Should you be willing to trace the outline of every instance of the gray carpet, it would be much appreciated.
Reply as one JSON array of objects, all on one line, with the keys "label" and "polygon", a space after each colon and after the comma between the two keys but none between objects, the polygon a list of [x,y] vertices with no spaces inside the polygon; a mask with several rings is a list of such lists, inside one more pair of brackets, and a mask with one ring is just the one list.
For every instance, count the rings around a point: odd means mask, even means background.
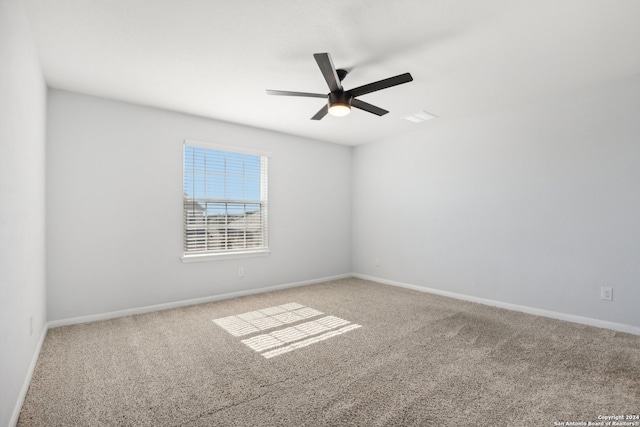
[{"label": "gray carpet", "polygon": [[346,425],[451,426],[553,426],[561,422],[595,422],[601,416],[640,413],[640,337],[500,309],[356,279],[348,279],[166,311],[51,329],[47,334],[18,423],[22,426],[342,426]]}]

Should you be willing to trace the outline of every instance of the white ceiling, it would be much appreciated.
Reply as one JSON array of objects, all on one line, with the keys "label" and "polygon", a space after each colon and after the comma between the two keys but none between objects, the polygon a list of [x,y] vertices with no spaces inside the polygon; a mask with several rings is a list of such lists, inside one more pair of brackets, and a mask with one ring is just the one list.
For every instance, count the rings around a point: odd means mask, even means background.
[{"label": "white ceiling", "polygon": [[[529,102],[538,97],[569,91],[609,80],[640,74],[640,1],[634,0],[337,0],[227,0],[24,0],[48,86],[151,106],[348,145],[355,145],[482,112]],[[329,51],[336,67],[351,69],[342,85],[347,89],[406,72],[413,74],[413,82],[362,96],[362,100],[391,111],[381,118],[357,109],[343,119],[327,115],[322,121],[309,120],[323,105],[323,99],[267,96],[264,89],[327,93],[328,89],[312,54]],[[402,118],[424,109],[440,118],[419,124]]]}]

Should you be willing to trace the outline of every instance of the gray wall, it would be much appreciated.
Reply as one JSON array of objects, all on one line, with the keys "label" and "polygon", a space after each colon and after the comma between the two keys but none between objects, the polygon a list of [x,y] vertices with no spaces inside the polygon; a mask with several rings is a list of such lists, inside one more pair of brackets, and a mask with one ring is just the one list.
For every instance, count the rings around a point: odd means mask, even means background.
[{"label": "gray wall", "polygon": [[[640,327],[640,107],[640,76],[628,79],[518,107],[427,128],[399,137],[356,147],[353,156],[353,271],[363,275],[486,299]],[[614,302],[600,301],[600,286],[614,287]]]},{"label": "gray wall", "polygon": [[[47,284],[49,321],[123,310],[351,273],[351,148],[159,110],[56,90],[49,91],[47,150]],[[180,261],[182,238],[182,146],[184,138],[221,144],[252,148],[271,152],[269,178],[269,233],[271,256],[185,264]],[[244,277],[239,279],[238,267],[244,267]]]},{"label": "gray wall", "polygon": [[0,425],[5,426],[10,424],[19,400],[25,391],[25,382],[43,332],[46,320],[45,289],[45,121],[46,91],[22,3],[18,0],[1,0],[0,5]]}]

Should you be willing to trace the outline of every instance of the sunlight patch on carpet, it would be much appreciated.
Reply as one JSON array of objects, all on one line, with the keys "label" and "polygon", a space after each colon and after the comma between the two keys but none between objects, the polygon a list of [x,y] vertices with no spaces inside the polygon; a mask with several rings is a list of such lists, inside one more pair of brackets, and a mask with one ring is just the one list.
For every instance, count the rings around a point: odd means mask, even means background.
[{"label": "sunlight patch on carpet", "polygon": [[[321,318],[296,324],[267,333],[262,333],[240,341],[266,358],[277,356],[346,333],[362,326],[334,316],[326,316]],[[239,337],[252,334],[266,330],[280,327],[324,314],[317,310],[295,303],[290,303],[212,320],[218,325],[234,336]]]},{"label": "sunlight patch on carpet", "polygon": [[242,336],[292,323],[317,316],[324,313],[296,303],[286,304],[226,317],[212,320],[217,324],[234,336]]}]

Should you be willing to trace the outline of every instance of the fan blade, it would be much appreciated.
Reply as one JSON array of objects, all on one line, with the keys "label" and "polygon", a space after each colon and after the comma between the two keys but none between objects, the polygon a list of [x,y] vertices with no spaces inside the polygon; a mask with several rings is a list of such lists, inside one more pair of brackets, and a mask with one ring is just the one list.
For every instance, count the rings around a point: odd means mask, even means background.
[{"label": "fan blade", "polygon": [[412,81],[413,79],[410,73],[406,73],[400,75],[381,80],[376,82],[361,86],[347,91],[348,94],[353,97],[359,96],[376,91],[384,89]]},{"label": "fan blade", "polygon": [[311,119],[312,120],[321,120],[328,112],[328,105],[326,105],[320,109]]},{"label": "fan blade", "polygon": [[266,90],[267,95],[289,96],[307,97],[322,98],[327,98],[327,94],[321,94],[301,92],[284,91],[276,90]]},{"label": "fan blade", "polygon": [[389,111],[383,109],[373,105],[360,100],[354,98],[351,101],[351,106],[371,113],[380,116],[387,114]]},{"label": "fan blade", "polygon": [[331,92],[335,92],[343,90],[338,76],[336,70],[328,53],[316,53],[314,57],[329,87]]}]

